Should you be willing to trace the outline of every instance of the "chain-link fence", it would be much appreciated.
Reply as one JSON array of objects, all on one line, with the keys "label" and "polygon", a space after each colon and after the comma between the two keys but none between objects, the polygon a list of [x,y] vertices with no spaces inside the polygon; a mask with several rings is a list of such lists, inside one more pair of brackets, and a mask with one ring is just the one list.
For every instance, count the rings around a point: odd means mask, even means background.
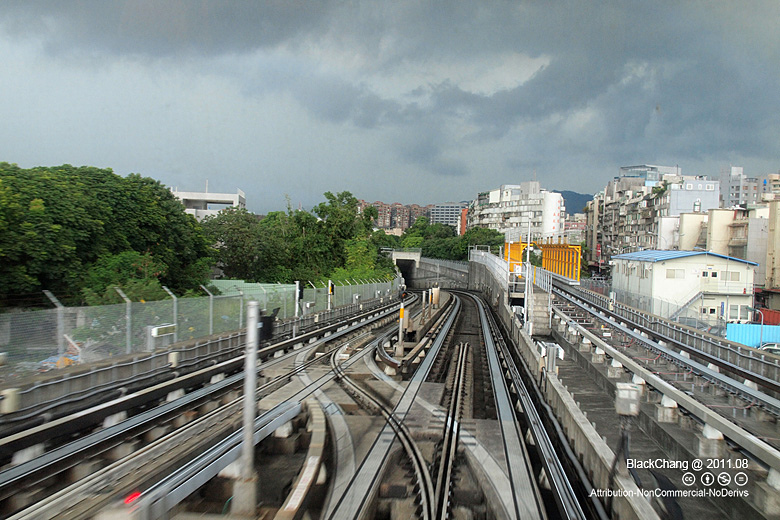
[{"label": "chain-link fence", "polygon": [[85,307],[58,307],[54,309],[0,314],[0,384],[15,380],[25,380],[36,373],[80,363],[90,363],[120,355],[147,351],[176,342],[239,330],[245,326],[246,301],[258,300],[261,309],[271,312],[278,308],[277,319],[282,320],[282,330],[306,323],[305,318],[315,313],[350,306],[394,294],[402,280],[398,278],[390,281],[368,280],[338,282],[329,298],[327,287],[304,287],[296,318],[296,285],[250,284],[239,281],[214,281],[222,294],[191,298],[177,298],[148,302],[129,302],[121,304]]}]

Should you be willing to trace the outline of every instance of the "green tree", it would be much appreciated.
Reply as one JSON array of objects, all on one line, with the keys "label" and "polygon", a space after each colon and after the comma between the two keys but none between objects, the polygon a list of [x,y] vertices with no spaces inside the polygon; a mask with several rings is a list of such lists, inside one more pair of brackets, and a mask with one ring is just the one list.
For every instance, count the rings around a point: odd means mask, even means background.
[{"label": "green tree", "polygon": [[211,262],[209,258],[211,251],[198,223],[184,211],[183,207],[170,191],[157,181],[134,174],[124,178],[114,174],[111,170],[67,165],[26,169],[7,163],[0,163],[0,196],[4,202],[0,208],[0,292],[7,297],[49,289],[67,303],[82,298],[86,272],[99,258],[130,250],[149,255],[166,267],[159,282],[181,292],[206,280]]},{"label": "green tree", "polygon": [[496,250],[505,243],[505,239],[504,235],[496,230],[476,227],[467,230],[463,236],[467,246],[484,245],[490,246],[492,250],[498,251]]},{"label": "green tree", "polygon": [[167,294],[162,288],[160,281],[167,267],[149,254],[143,254],[130,250],[115,255],[107,254],[98,259],[88,270],[85,277],[84,298],[88,305],[98,305],[119,303],[123,301],[114,288],[118,285],[132,301],[147,301],[167,298]]},{"label": "green tree", "polygon": [[263,254],[263,243],[261,239],[261,228],[257,216],[242,208],[228,208],[221,211],[215,216],[207,217],[202,223],[205,234],[215,245],[217,264],[227,278],[235,278],[250,281],[256,281],[261,269]]}]

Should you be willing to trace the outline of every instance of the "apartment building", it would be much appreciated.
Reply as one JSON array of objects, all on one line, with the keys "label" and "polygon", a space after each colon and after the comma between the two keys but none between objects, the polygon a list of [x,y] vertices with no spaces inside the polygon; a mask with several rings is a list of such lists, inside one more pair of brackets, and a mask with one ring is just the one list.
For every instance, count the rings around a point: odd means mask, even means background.
[{"label": "apartment building", "polygon": [[372,206],[377,209],[378,215],[376,222],[377,227],[393,234],[400,235],[414,223],[418,217],[423,216],[428,218],[432,205],[422,206],[416,204],[406,205],[397,202],[388,204],[381,201],[377,201],[369,203],[361,199],[358,202],[358,207],[361,212],[366,206]]},{"label": "apartment building", "polygon": [[568,214],[564,222],[564,227],[563,234],[566,238],[569,244],[580,244],[585,238],[585,234],[587,226],[586,214],[582,213],[576,213],[574,214]]},{"label": "apartment building", "polygon": [[748,177],[744,174],[743,167],[737,167],[733,166],[721,171],[721,183],[720,198],[722,202],[722,207],[728,208],[743,205],[754,204],[761,201],[761,191],[758,189],[761,184],[758,178],[752,177]]},{"label": "apartment building", "polygon": [[467,228],[482,227],[496,230],[505,234],[506,240],[514,242],[526,240],[530,225],[531,237],[535,240],[560,236],[563,231],[563,223],[565,216],[565,205],[561,194],[542,189],[538,181],[530,181],[515,185],[505,185],[493,190],[479,193],[476,199],[468,205]]},{"label": "apartment building", "polygon": [[646,249],[658,249],[667,250],[679,248],[678,240],[679,218],[684,213],[706,214],[709,209],[719,207],[719,182],[704,176],[683,176],[680,168],[649,165],[622,167],[619,176],[610,181],[602,192],[596,194],[586,208],[586,238],[589,254],[587,261],[592,266],[602,264],[614,255]]},{"label": "apartment building", "polygon": [[462,209],[467,208],[469,203],[465,202],[445,202],[447,203],[434,204],[430,211],[430,223],[432,224],[439,223],[451,226],[457,229],[459,225]]}]

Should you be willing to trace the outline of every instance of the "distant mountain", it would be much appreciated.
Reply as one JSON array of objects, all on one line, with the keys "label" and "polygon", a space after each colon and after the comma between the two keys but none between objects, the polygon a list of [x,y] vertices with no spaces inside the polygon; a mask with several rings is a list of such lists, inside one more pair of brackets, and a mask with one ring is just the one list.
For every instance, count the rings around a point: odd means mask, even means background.
[{"label": "distant mountain", "polygon": [[580,193],[571,191],[564,191],[554,190],[561,193],[564,199],[567,214],[582,213],[585,206],[588,201],[592,200],[593,195]]}]

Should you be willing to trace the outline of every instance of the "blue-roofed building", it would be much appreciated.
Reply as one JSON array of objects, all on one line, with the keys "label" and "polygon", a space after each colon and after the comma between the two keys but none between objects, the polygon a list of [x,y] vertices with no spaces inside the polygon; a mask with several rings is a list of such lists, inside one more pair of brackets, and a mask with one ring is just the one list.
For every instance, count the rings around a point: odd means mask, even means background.
[{"label": "blue-roofed building", "polygon": [[747,307],[753,307],[754,279],[757,263],[706,251],[645,250],[612,256],[612,288],[619,300],[666,318],[675,319],[681,317],[694,318],[713,325],[722,325],[728,322],[751,320],[751,314]]}]

